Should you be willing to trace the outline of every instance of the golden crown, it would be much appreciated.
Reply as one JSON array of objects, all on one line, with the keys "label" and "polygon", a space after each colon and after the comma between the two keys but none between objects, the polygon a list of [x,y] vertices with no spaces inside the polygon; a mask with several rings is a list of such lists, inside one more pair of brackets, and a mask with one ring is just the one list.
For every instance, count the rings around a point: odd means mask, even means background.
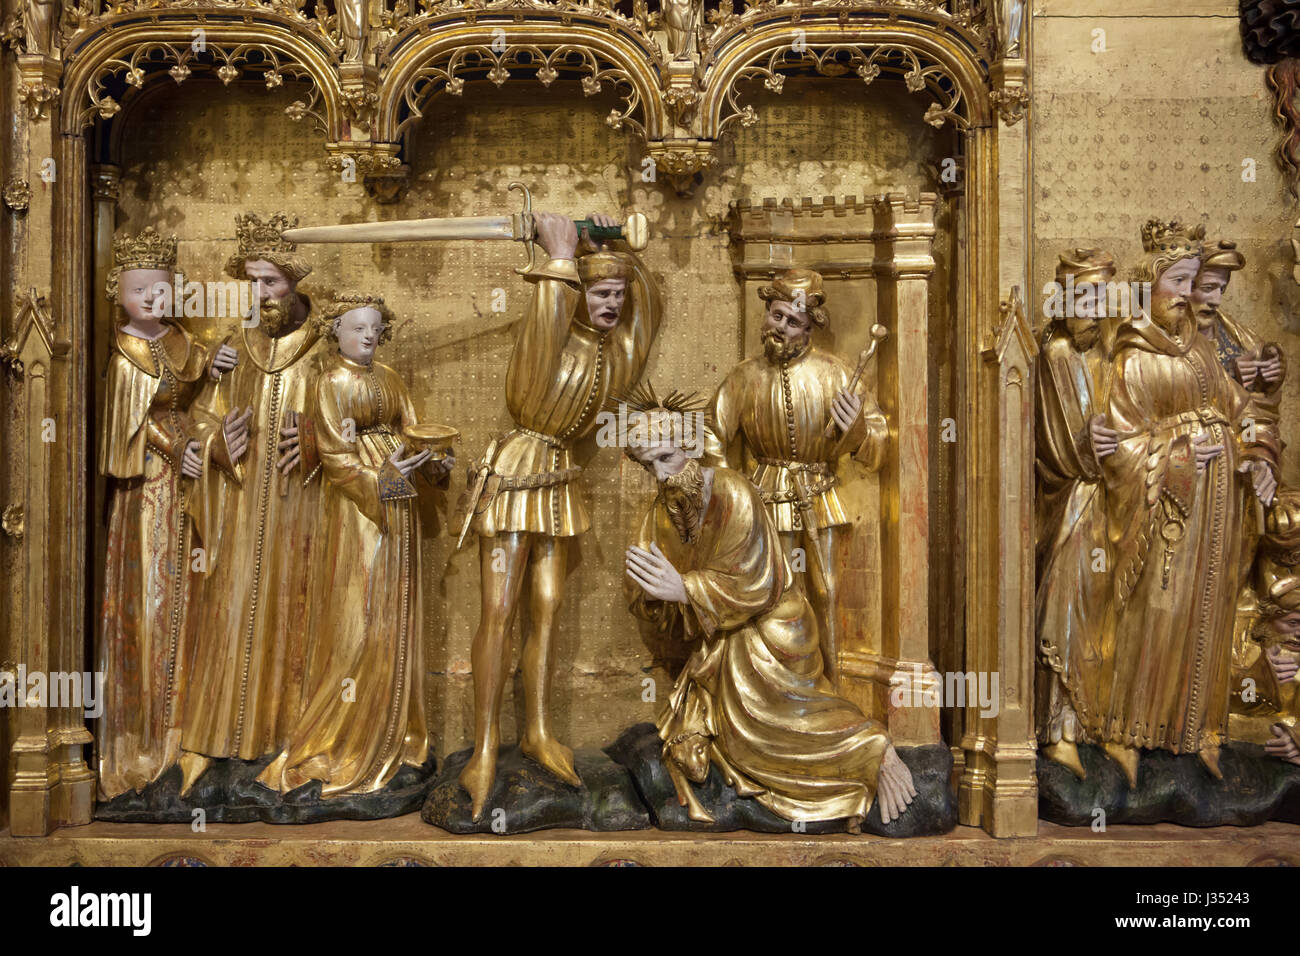
[{"label": "golden crown", "polygon": [[282,235],[284,230],[296,227],[298,223],[297,216],[291,220],[286,214],[274,214],[265,223],[255,214],[236,214],[236,229],[240,255],[246,259],[262,258],[266,253],[288,254],[296,251],[296,244],[285,240]]},{"label": "golden crown", "polygon": [[1167,222],[1151,219],[1141,229],[1144,252],[1165,255],[1172,255],[1178,258],[1191,257],[1199,257],[1202,253],[1206,230],[1203,223],[1194,227],[1187,227],[1177,220]]},{"label": "golden crown", "polygon": [[133,269],[159,269],[171,271],[175,268],[177,257],[177,240],[174,235],[163,237],[152,227],[147,227],[137,237],[123,236],[114,239],[114,265],[117,272]]}]

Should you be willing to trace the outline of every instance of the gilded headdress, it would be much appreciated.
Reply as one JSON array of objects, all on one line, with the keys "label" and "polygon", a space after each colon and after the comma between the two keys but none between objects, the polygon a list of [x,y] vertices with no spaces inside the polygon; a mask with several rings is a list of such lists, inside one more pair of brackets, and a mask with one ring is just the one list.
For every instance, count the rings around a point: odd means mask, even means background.
[{"label": "gilded headdress", "polygon": [[1087,282],[1096,283],[1107,283],[1116,276],[1116,264],[1113,256],[1108,252],[1099,248],[1076,248],[1059,254],[1059,259],[1056,269],[1056,281],[1063,284],[1069,276],[1073,276],[1075,284]]},{"label": "gilded headdress", "polygon": [[270,262],[282,271],[294,282],[299,281],[312,271],[310,266],[296,254],[296,244],[284,239],[282,233],[287,229],[297,227],[297,216],[291,220],[286,214],[277,213],[264,222],[255,214],[239,214],[235,216],[238,251],[227,260],[225,272],[235,279],[248,279],[244,266],[248,261],[259,260]]},{"label": "gilded headdress", "polygon": [[1192,227],[1185,226],[1177,220],[1166,222],[1151,218],[1141,229],[1144,252],[1172,255],[1178,259],[1189,257],[1199,257],[1202,253],[1206,230],[1203,224]]},{"label": "gilded headdress", "polygon": [[1238,249],[1235,242],[1224,239],[1220,239],[1212,243],[1206,242],[1201,264],[1202,270],[1209,268],[1222,268],[1231,272],[1243,269],[1245,265],[1245,258]]},{"label": "gilded headdress", "polygon": [[575,263],[580,280],[585,286],[607,279],[622,279],[629,282],[634,274],[634,261],[631,255],[615,251],[602,251],[578,257]]},{"label": "gilded headdress", "polygon": [[173,235],[163,237],[151,226],[146,228],[135,238],[125,235],[115,238],[113,245],[114,264],[106,279],[106,295],[110,301],[117,301],[121,272],[140,269],[174,271],[177,259],[177,238]]},{"label": "gilded headdress", "polygon": [[1205,225],[1201,224],[1194,227],[1184,226],[1179,220],[1165,221],[1151,219],[1140,229],[1144,253],[1133,277],[1139,281],[1154,282],[1173,264],[1186,258],[1200,258],[1204,252]]},{"label": "gilded headdress", "polygon": [[814,323],[819,327],[825,327],[829,320],[829,313],[823,306],[825,299],[822,275],[814,270],[800,268],[788,270],[776,276],[771,285],[760,287],[757,293],[764,302],[783,301],[802,306]]}]

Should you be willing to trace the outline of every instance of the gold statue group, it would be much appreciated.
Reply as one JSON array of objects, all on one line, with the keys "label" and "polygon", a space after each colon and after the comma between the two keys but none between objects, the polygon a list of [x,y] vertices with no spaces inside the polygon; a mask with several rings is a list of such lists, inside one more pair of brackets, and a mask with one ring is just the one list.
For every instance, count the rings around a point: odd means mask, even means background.
[{"label": "gold statue group", "polygon": [[1197,755],[1209,775],[1221,779],[1220,750],[1230,733],[1265,744],[1266,753],[1300,764],[1291,698],[1300,621],[1300,491],[1278,487],[1280,390],[1286,373],[1284,354],[1221,309],[1224,290],[1246,261],[1233,242],[1205,240],[1205,228],[1151,220],[1142,230],[1143,250],[1132,285],[1150,292],[1121,304],[1114,257],[1096,248],[1061,253],[1055,279],[1064,305],[1044,331],[1036,382],[1038,729],[1043,754],[1084,778],[1078,744],[1097,744],[1121,769],[1131,789],[1137,786],[1142,748]]},{"label": "gold statue group", "polygon": [[[152,231],[117,240],[108,296],[120,305],[106,377],[99,470],[111,480],[106,584],[96,656],[108,690],[97,737],[100,799],[142,789],[179,764],[182,794],[190,794],[214,760],[269,761],[256,781],[282,794],[319,780],[322,797],[379,792],[406,766],[422,767],[430,757],[423,685],[419,507],[420,488],[446,482],[455,460],[449,445],[422,447],[419,417],[401,377],[373,357],[391,333],[393,318],[379,295],[344,294],[313,302],[297,286],[311,270],[283,233],[293,222],[241,214],[227,274],[253,283],[255,310],[236,321],[220,346],[210,351],[157,307],[176,267],[176,239]],[[476,821],[489,805],[500,745],[500,710],[512,660],[511,625],[522,596],[531,610],[520,661],[524,699],[520,750],[552,775],[580,787],[571,750],[554,737],[549,718],[555,618],[563,597],[569,544],[591,526],[573,445],[595,430],[600,412],[621,403],[631,422],[622,450],[656,477],[659,491],[625,562],[632,612],[689,642],[693,650],[658,721],[664,762],[691,819],[712,819],[692,789],[716,766],[736,792],[790,821],[844,820],[857,831],[876,801],[885,824],[901,816],[917,794],[911,775],[882,726],[838,694],[835,543],[850,521],[836,493],[836,464],[844,454],[878,467],[889,441],[885,419],[849,365],[812,344],[812,332],[829,321],[820,274],[793,269],[760,290],[768,304],[762,354],[735,367],[712,398],[706,441],[692,447],[680,423],[700,405],[639,383],[662,319],[661,293],[639,257],[620,242],[597,245],[567,217],[539,212],[532,220],[547,257],[523,276],[533,287],[504,380],[512,427],[470,465],[464,519],[481,541],[481,617],[472,648],[475,730],[473,753],[459,776]],[[808,551],[807,572],[791,570],[795,547]]]}]

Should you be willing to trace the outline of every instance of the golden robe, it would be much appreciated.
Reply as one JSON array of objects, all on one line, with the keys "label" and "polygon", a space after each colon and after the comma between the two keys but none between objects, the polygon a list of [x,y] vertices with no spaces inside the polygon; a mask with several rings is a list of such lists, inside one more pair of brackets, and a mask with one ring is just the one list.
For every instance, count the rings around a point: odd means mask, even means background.
[{"label": "golden robe", "polygon": [[302,465],[285,476],[278,470],[280,431],[290,411],[310,414],[310,392],[319,370],[318,335],[309,319],[301,328],[273,340],[259,327],[240,327],[225,340],[240,352],[238,366],[206,391],[199,404],[216,420],[232,409],[253,408],[246,454],[207,501],[208,521],[215,528],[208,545],[208,565],[199,612],[193,679],[202,692],[190,696],[185,711],[182,748],[216,758],[256,759],[280,750],[299,711],[303,665],[308,576],[312,535],[318,517],[319,487]]},{"label": "golden robe", "polygon": [[643,370],[663,314],[658,289],[641,260],[634,256],[635,266],[618,324],[605,333],[587,324],[584,295],[573,260],[551,260],[525,277],[536,285],[529,311],[520,328],[506,374],[506,404],[516,427],[491,445],[487,457],[501,488],[474,519],[473,528],[481,536],[492,537],[501,532],[534,532],[557,537],[577,536],[591,527],[571,452],[572,444],[592,431],[609,396],[636,382]]},{"label": "golden robe", "polygon": [[785,557],[777,532],[754,486],[740,472],[716,467],[698,540],[684,544],[658,499],[642,525],[638,545],[647,550],[654,541],[685,580],[686,604],[651,600],[631,581],[632,613],[699,645],[685,666],[657,723],[660,737],[667,741],[685,730],[700,730],[711,739],[710,758],[740,795],[753,797],[783,819],[813,821],[866,816],[873,801],[880,763],[890,742],[885,729],[835,693],[824,675],[815,616]]},{"label": "golden robe", "polygon": [[[1092,740],[1191,753],[1219,745],[1226,732],[1242,516],[1250,485],[1236,470],[1244,458],[1259,455],[1261,450],[1240,444],[1240,422],[1250,403],[1240,386],[1226,374],[1209,341],[1188,320],[1180,324],[1178,342],[1152,322],[1125,326],[1118,335],[1109,403],[1110,425],[1121,433],[1117,452],[1103,460],[1114,590],[1107,627],[1099,647],[1089,649],[1080,678],[1097,684],[1086,693],[1095,708],[1077,713]],[[1197,473],[1190,439],[1202,432],[1225,450]]]},{"label": "golden robe", "polygon": [[192,419],[187,409],[200,388],[208,362],[208,352],[177,325],[168,322],[168,333],[152,342],[118,329],[107,368],[98,470],[112,482],[104,592],[96,655],[97,669],[105,675],[103,712],[98,724],[99,798],[108,800],[128,790],[142,790],[179,759],[181,710],[187,685],[187,662],[191,650],[192,598],[200,576],[192,572],[191,550],[203,540],[192,522],[204,481],[181,476],[181,458],[190,440],[199,440],[205,476],[209,470],[212,429]]},{"label": "golden robe", "polygon": [[1090,419],[1106,411],[1112,371],[1110,348],[1114,336],[1099,335],[1093,347],[1081,353],[1063,324],[1051,329],[1039,355],[1036,380],[1037,560],[1036,627],[1040,661],[1036,699],[1038,736],[1045,743],[1082,740],[1076,717],[1078,710],[1095,711],[1095,702],[1087,698],[1092,683],[1077,676],[1101,656],[1102,627],[1111,586],[1104,489],[1100,469],[1091,449]]},{"label": "golden robe", "polygon": [[713,397],[704,463],[728,466],[749,475],[758,488],[779,531],[788,532],[801,529],[807,524],[799,506],[795,470],[801,471],[816,529],[850,523],[836,490],[835,468],[840,456],[850,453],[874,472],[883,462],[888,440],[886,419],[860,380],[855,392],[863,401],[862,411],[850,432],[828,439],[823,437],[835,396],[848,385],[855,370],[840,358],[812,345],[787,363],[774,364],[762,355],[743,361],[728,374]]},{"label": "golden robe", "polygon": [[[1281,459],[1280,408],[1281,390],[1286,374],[1286,355],[1278,351],[1282,366],[1282,376],[1270,386],[1258,375],[1246,391],[1251,403],[1244,417],[1254,423],[1255,444],[1265,452],[1267,460],[1276,464]],[[1240,382],[1235,360],[1246,353],[1259,353],[1265,343],[1249,327],[1219,310],[1208,333],[1220,362],[1230,377]],[[1240,565],[1242,584],[1241,601],[1249,602],[1247,580],[1253,563],[1261,532],[1259,511],[1252,506],[1245,510]]]},{"label": "golden robe", "polygon": [[323,781],[322,795],[375,791],[385,786],[403,765],[421,766],[428,758],[428,732],[424,710],[419,518],[415,486],[388,459],[404,442],[401,429],[418,421],[406,388],[395,370],[377,363],[365,367],[338,354],[328,363],[317,384],[314,423],[324,477],[318,528],[313,544],[311,599],[307,621],[309,646],[301,720],[289,731],[287,748],[257,778],[267,786],[287,792],[314,779]]}]

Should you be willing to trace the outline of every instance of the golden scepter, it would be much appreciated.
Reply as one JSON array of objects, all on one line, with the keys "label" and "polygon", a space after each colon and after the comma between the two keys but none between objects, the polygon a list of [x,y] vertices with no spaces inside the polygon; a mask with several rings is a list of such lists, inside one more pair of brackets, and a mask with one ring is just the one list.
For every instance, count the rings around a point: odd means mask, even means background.
[{"label": "golden scepter", "polygon": [[[856,369],[847,386],[847,390],[852,391],[856,388],[865,370],[867,364],[876,352],[879,344],[888,334],[887,329],[882,325],[876,322],[870,330],[874,340],[860,353]],[[827,424],[823,435],[824,439],[834,439],[838,427],[832,415]]]}]

